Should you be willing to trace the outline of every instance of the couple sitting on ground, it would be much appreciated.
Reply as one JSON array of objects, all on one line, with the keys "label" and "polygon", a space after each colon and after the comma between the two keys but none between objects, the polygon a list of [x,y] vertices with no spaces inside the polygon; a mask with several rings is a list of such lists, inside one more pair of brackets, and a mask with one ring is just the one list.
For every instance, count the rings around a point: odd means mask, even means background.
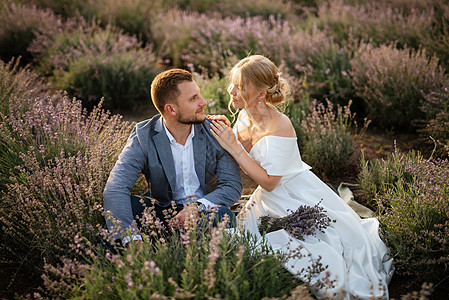
[{"label": "couple sitting on ground", "polygon": [[[334,282],[333,287],[322,288],[316,291],[318,296],[325,296],[343,290],[347,292],[346,297],[370,298],[375,297],[388,297],[388,284],[392,271],[392,262],[388,255],[388,251],[378,234],[378,222],[375,218],[362,219],[335,193],[311,171],[309,166],[301,160],[294,129],[288,117],[277,110],[276,105],[284,102],[288,91],[288,85],[277,68],[267,57],[254,55],[243,59],[234,66],[230,73],[228,90],[233,108],[240,110],[234,127],[230,128],[228,120],[221,117],[207,118],[204,110],[206,103],[190,72],[179,69],[168,70],[158,75],[151,84],[151,97],[160,114],[137,124],[131,134],[110,175],[104,191],[105,208],[130,233],[125,236],[117,235],[124,244],[141,240],[136,220],[140,219],[145,207],[151,207],[163,225],[182,224],[192,211],[199,215],[213,210],[219,220],[228,215],[231,225],[239,226],[262,239],[258,229],[260,216],[282,217],[302,205],[315,206],[318,202],[332,220],[337,220],[324,230],[301,240],[296,239],[283,229],[266,234],[265,239],[273,249],[288,254],[292,249],[305,255],[291,257],[285,265],[290,271],[302,277],[300,272],[312,264],[313,260],[320,259],[327,271],[312,280],[330,280]],[[242,190],[239,166],[259,185],[241,212],[242,216],[237,224],[234,216],[229,207],[239,200]],[[147,195],[137,197],[129,192],[142,172],[150,186]],[[106,220],[109,230],[114,231],[112,221]],[[172,207],[177,211],[173,214],[167,213]]]}]

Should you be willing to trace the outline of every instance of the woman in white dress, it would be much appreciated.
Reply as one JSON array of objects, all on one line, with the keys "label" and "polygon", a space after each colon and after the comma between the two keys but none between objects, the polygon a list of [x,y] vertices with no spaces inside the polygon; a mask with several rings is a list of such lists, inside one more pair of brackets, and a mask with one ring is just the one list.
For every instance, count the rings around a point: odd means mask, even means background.
[{"label": "woman in white dress", "polygon": [[311,171],[309,166],[301,160],[295,131],[288,117],[277,110],[274,105],[284,102],[288,86],[276,67],[267,57],[254,55],[240,61],[230,72],[230,82],[228,90],[233,107],[241,110],[232,131],[224,122],[212,121],[211,132],[219,142],[235,159],[243,170],[259,185],[242,211],[244,215],[243,225],[245,229],[261,238],[258,228],[260,216],[284,217],[302,205],[314,206],[321,201],[320,206],[324,208],[326,215],[337,222],[331,224],[322,232],[318,232],[313,236],[307,236],[302,240],[295,239],[284,230],[278,230],[267,234],[265,238],[274,250],[278,250],[287,254],[293,251],[298,251],[303,255],[290,257],[284,266],[292,272],[307,280],[301,271],[312,265],[310,258],[315,260],[321,258],[321,262],[327,269],[316,278],[311,279],[310,284],[327,279],[333,281],[333,287],[322,287],[315,292],[319,298],[345,292],[345,298],[356,297],[360,299],[374,298],[388,298],[388,285],[392,272],[392,261],[388,256],[388,249],[378,236],[379,222],[374,218],[362,219],[335,193]]}]

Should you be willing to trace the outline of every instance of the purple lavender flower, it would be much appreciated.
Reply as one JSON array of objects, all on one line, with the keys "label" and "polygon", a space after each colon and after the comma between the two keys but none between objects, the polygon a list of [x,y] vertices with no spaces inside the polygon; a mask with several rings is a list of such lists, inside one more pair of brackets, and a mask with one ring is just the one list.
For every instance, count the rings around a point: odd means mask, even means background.
[{"label": "purple lavender flower", "polygon": [[260,223],[259,230],[261,234],[272,232],[277,230],[284,229],[294,237],[300,240],[304,240],[304,236],[313,235],[318,231],[324,232],[325,229],[329,226],[331,222],[336,222],[336,220],[332,220],[325,214],[325,210],[319,206],[321,201],[312,207],[307,205],[300,205],[297,210],[293,212],[294,211],[289,210],[291,213],[284,217],[279,218],[268,216],[262,216],[260,219]]}]

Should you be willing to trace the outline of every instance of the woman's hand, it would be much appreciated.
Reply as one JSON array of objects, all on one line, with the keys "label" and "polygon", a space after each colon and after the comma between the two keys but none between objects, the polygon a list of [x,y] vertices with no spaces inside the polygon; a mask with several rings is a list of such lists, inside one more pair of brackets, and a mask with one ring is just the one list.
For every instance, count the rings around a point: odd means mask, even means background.
[{"label": "woman's hand", "polygon": [[231,128],[226,124],[221,121],[217,121],[213,120],[211,124],[211,128],[210,130],[212,134],[223,148],[230,153],[234,150],[236,150],[240,148],[237,143],[235,135]]},{"label": "woman's hand", "polygon": [[231,125],[231,123],[228,118],[224,115],[207,115],[207,119],[208,118],[213,121],[223,121],[226,125],[230,127]]}]

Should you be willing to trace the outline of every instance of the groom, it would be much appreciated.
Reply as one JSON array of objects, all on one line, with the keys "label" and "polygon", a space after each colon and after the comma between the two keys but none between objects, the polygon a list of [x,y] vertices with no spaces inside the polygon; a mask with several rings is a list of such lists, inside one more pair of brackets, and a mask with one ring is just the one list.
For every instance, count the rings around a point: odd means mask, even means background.
[{"label": "groom", "polygon": [[[151,85],[151,95],[153,103],[160,113],[152,118],[136,125],[110,174],[103,193],[105,211],[110,211],[115,219],[121,222],[121,227],[128,230],[128,234],[124,236],[115,231],[111,221],[107,218],[108,229],[125,244],[131,240],[141,240],[137,227],[136,216],[142,216],[144,206],[152,206],[158,218],[167,226],[168,222],[177,221],[182,225],[191,208],[199,213],[206,213],[214,207],[219,218],[226,214],[231,215],[231,221],[234,217],[229,207],[240,199],[242,188],[239,166],[234,160],[218,143],[210,133],[210,120],[206,119],[204,109],[206,102],[200,94],[200,90],[190,72],[180,69],[171,69],[156,76]],[[130,191],[141,173],[144,174],[149,186],[148,192],[143,196],[139,197],[131,195]],[[174,201],[177,214],[170,220],[165,211],[172,208],[172,201]]]}]

